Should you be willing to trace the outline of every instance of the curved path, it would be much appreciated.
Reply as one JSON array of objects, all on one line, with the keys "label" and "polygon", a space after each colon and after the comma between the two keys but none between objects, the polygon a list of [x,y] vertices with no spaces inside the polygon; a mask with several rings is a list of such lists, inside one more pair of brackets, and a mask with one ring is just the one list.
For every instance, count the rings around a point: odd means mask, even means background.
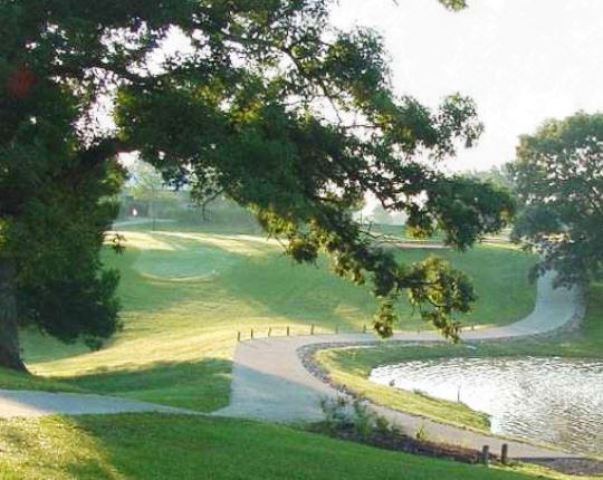
[{"label": "curved path", "polygon": [[[300,357],[299,350],[312,346],[344,344],[365,344],[377,341],[372,334],[341,334],[293,337],[275,337],[251,340],[240,343],[235,351],[230,405],[214,414],[216,415],[242,417],[281,422],[314,421],[325,418],[318,404],[321,398],[342,396],[336,389],[320,380],[305,368]],[[507,326],[467,331],[462,333],[463,340],[483,340],[512,338],[546,333],[580,320],[585,312],[580,289],[553,288],[553,274],[549,273],[539,279],[537,287],[537,299],[533,312],[525,318]],[[372,405],[377,412],[408,431],[416,431],[420,426],[424,427],[430,439],[479,449],[487,443],[494,452],[499,451],[502,443],[508,443],[510,455],[516,458],[543,458],[576,456],[534,446],[526,443],[511,441],[431,421],[384,407]],[[441,340],[441,336],[434,332],[405,332],[394,335],[392,341],[427,342]]]}]

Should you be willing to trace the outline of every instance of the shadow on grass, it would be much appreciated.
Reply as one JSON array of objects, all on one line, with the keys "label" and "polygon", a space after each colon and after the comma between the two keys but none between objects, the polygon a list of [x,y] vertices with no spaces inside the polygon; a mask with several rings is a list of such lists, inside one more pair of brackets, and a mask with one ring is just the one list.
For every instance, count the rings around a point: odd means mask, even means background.
[{"label": "shadow on grass", "polygon": [[520,474],[430,458],[376,449],[368,446],[333,439],[283,426],[239,420],[152,414],[127,414],[108,417],[90,416],[80,417],[72,422],[78,433],[97,447],[93,458],[81,458],[79,466],[72,461],[66,468],[78,474],[77,478],[95,478],[94,471],[97,467],[109,478],[147,479],[152,478],[241,480],[275,480],[279,479],[316,480],[377,478],[387,480],[403,478],[410,480],[445,478],[449,480],[516,480],[529,478]]},{"label": "shadow on grass", "polygon": [[226,406],[229,402],[232,362],[224,359],[209,358],[198,362],[163,362],[152,364],[148,367],[131,370],[115,370],[82,376],[67,380],[69,384],[90,392],[112,395],[155,403],[209,412]]},{"label": "shadow on grass", "polygon": [[237,269],[226,273],[222,278],[222,284],[228,290],[228,295],[245,303],[250,303],[265,311],[267,316],[275,322],[289,321],[293,323],[320,326],[333,329],[337,326],[344,330],[359,330],[364,323],[369,323],[377,307],[376,299],[371,295],[367,286],[358,286],[329,272],[328,262],[321,258],[317,266],[294,263],[291,259],[280,254],[274,254],[241,263]]}]

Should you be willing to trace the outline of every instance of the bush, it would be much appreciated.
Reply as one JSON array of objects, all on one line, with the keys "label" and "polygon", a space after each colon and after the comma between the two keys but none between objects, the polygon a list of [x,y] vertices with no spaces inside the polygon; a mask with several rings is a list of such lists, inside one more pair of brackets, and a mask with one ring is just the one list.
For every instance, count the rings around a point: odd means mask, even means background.
[{"label": "bush", "polygon": [[366,440],[370,438],[375,432],[386,433],[392,430],[387,419],[378,415],[370,409],[365,399],[361,398],[357,398],[353,400],[341,396],[336,398],[325,398],[321,399],[320,404],[322,410],[325,415],[325,419],[324,423],[328,431],[332,433],[344,430],[352,429],[354,433],[361,439]]},{"label": "bush", "polygon": [[348,400],[344,397],[339,396],[335,398],[324,397],[320,401],[320,406],[325,416],[324,424],[330,432],[334,432],[349,423],[348,415],[346,411],[348,407]]}]

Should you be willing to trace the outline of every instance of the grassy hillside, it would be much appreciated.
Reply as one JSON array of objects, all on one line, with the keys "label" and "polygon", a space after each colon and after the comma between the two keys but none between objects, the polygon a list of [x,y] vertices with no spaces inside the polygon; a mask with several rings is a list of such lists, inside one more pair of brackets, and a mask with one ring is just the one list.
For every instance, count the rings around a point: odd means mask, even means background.
[{"label": "grassy hillside", "polygon": [[261,480],[331,480],[335,479],[424,480],[440,479],[453,480],[525,480],[537,478],[552,478],[539,469],[503,470],[473,466],[376,449],[352,443],[344,442],[282,426],[224,419],[152,414],[130,414],[124,415],[74,417],[49,417],[41,419],[0,421],[0,444],[3,450],[0,456],[0,480],[131,479],[150,480],[154,479]]},{"label": "grassy hillside", "polygon": [[[319,266],[294,265],[277,244],[256,236],[174,231],[125,231],[128,249],[121,257],[107,252],[106,261],[119,269],[122,275],[120,290],[125,328],[100,351],[91,352],[81,345],[68,346],[31,332],[25,334],[23,341],[27,363],[32,372],[73,388],[210,411],[226,405],[228,398],[232,355],[238,330],[248,337],[250,328],[254,328],[256,335],[265,335],[268,327],[273,327],[273,334],[284,334],[286,326],[291,326],[291,334],[308,334],[311,323],[316,325],[316,332],[331,332],[337,327],[341,330],[360,330],[364,324],[370,324],[376,303],[366,288],[358,287],[331,274],[323,261]],[[534,288],[528,285],[526,275],[532,259],[521,252],[493,247],[480,247],[465,254],[444,250],[436,252],[471,274],[480,297],[474,312],[464,320],[469,323],[502,323],[514,320],[529,312],[533,304]],[[401,304],[402,328],[427,328],[406,304]],[[417,260],[430,253],[423,250],[407,250],[398,254],[408,261]],[[10,386],[12,380],[0,374],[0,385]]]},{"label": "grassy hillside", "polygon": [[[0,370],[0,387],[99,392],[209,411],[228,404],[232,352],[236,344],[236,332],[255,328],[256,335],[273,326],[273,333],[282,334],[288,325],[294,334],[307,334],[312,323],[318,331],[357,330],[369,323],[376,304],[368,292],[331,275],[325,266],[294,266],[275,243],[256,237],[225,233],[127,231],[128,249],[122,257],[107,253],[106,261],[120,270],[124,328],[101,351],[91,352],[79,344],[67,346],[32,332],[25,332],[23,341],[28,365],[38,376],[28,377]],[[434,479],[506,479],[563,478],[533,467],[520,466],[511,471],[483,468],[384,451],[332,439],[282,426],[226,419],[149,414],[0,420],[0,479],[136,478],[279,479]],[[517,251],[492,247],[481,247],[463,255],[447,251],[438,252],[472,275],[481,298],[468,323],[499,324],[514,320],[531,310],[535,290],[527,284],[526,273],[533,259]],[[425,328],[407,305],[401,305],[405,329]],[[430,252],[415,250],[398,253],[408,261],[418,260]]]}]

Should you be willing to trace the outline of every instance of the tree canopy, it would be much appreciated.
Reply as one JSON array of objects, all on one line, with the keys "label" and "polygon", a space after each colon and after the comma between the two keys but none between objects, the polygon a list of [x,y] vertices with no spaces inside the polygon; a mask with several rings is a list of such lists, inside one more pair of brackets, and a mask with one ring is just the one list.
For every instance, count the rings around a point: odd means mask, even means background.
[{"label": "tree canopy", "polygon": [[[410,230],[422,236],[441,229],[447,243],[464,250],[485,234],[499,230],[509,219],[513,206],[507,194],[472,179],[444,175],[437,165],[461,146],[472,146],[483,130],[472,101],[456,93],[446,98],[437,110],[428,109],[410,96],[397,96],[392,85],[381,37],[371,29],[338,30],[329,23],[330,0],[180,0],[158,1],[0,0],[0,84],[4,86],[1,103],[0,172],[2,234],[7,255],[17,262],[17,278],[30,278],[24,251],[40,256],[51,228],[62,232],[52,240],[57,244],[55,259],[64,269],[48,269],[42,285],[66,281],[74,264],[83,265],[98,288],[100,233],[107,222],[102,199],[114,190],[117,154],[134,152],[161,171],[165,179],[176,187],[188,183],[199,199],[221,193],[252,210],[268,233],[285,239],[287,253],[300,262],[313,262],[321,251],[331,256],[335,272],[358,283],[370,281],[382,305],[374,326],[381,335],[390,335],[395,317],[394,301],[405,290],[428,320],[452,338],[459,332],[453,313],[467,311],[475,295],[466,276],[434,258],[415,265],[400,265],[391,253],[381,250],[352,218],[352,210],[370,192],[386,210],[406,213]],[[69,338],[78,333],[104,336],[116,327],[112,304],[104,302],[106,313],[94,328],[71,315],[42,321],[44,309],[31,317],[51,333]],[[40,222],[27,222],[28,215],[47,215],[33,208],[68,209],[69,217],[57,212],[37,231]],[[439,0],[446,8],[461,9],[465,1]],[[98,120],[102,111],[115,118],[111,127]],[[73,257],[84,241],[89,247],[83,258]],[[80,227],[90,235],[79,235]]]},{"label": "tree canopy", "polygon": [[535,273],[554,268],[559,274],[559,281],[563,283],[583,283],[601,274],[603,263],[603,114],[587,114],[581,112],[562,120],[548,120],[535,134],[521,136],[516,159],[509,167],[512,174],[522,208],[514,229],[514,238],[526,241],[527,247],[541,254],[541,260]]},{"label": "tree canopy", "polygon": [[117,208],[107,199],[119,190],[123,175],[115,160],[75,122],[81,121],[82,93],[76,86],[56,78],[52,42],[47,38],[54,27],[39,17],[43,6],[34,2],[13,2],[1,1],[0,16],[4,26],[0,31],[0,273],[3,294],[0,298],[0,364],[23,369],[17,339],[17,323],[35,325],[45,332],[67,341],[82,338],[95,347],[101,338],[110,336],[118,326],[117,303],[113,295],[118,280],[116,273],[102,270],[98,254],[103,242],[105,231],[110,225]]}]

